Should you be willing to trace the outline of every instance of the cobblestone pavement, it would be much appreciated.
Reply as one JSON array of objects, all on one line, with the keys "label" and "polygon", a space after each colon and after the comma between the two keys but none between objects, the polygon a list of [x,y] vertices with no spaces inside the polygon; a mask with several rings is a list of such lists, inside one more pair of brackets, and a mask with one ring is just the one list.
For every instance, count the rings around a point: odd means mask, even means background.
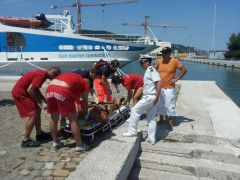
[{"label": "cobblestone pavement", "polygon": [[[64,142],[64,147],[58,150],[51,149],[52,145],[52,142],[46,142],[41,144],[41,147],[35,148],[21,148],[21,143],[24,133],[25,123],[27,119],[22,119],[20,118],[16,107],[13,100],[10,91],[12,90],[6,91],[1,91],[0,87],[0,153],[0,179],[6,180],[15,179],[34,179],[61,180],[68,176],[70,172],[75,170],[75,168],[79,163],[89,152],[81,154],[75,154],[75,140],[71,138],[66,139],[62,139],[63,144]],[[42,114],[42,129],[47,132],[49,132],[49,123],[50,115],[43,111]],[[97,136],[91,144],[92,150],[97,146],[104,140],[105,134],[103,133]],[[34,128],[31,135],[32,139],[35,139],[35,130]],[[44,89],[43,87],[41,90],[45,95],[46,84]],[[121,88],[120,88],[121,92],[127,92]],[[111,90],[115,91],[114,86]]]}]

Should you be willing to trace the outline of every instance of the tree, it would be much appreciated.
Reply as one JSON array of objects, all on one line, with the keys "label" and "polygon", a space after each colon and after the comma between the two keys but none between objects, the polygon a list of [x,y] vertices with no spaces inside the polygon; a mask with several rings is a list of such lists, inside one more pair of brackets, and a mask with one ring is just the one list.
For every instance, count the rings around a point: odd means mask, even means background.
[{"label": "tree", "polygon": [[227,43],[228,47],[228,51],[224,54],[225,58],[229,58],[240,59],[240,33],[237,34],[237,36],[234,32],[229,39],[229,43]]}]

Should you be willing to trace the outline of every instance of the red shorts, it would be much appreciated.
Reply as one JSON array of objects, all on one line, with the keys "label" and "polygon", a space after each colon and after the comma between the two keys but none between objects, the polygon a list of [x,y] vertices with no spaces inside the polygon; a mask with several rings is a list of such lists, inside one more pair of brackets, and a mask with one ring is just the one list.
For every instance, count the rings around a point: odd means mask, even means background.
[{"label": "red shorts", "polygon": [[58,111],[62,115],[64,115],[76,113],[75,101],[75,97],[70,90],[66,87],[59,86],[55,85],[49,85],[46,91],[47,97],[47,111],[48,113],[52,113]]},{"label": "red shorts", "polygon": [[41,109],[38,104],[29,97],[27,96],[15,97],[17,96],[12,95],[17,108],[21,118],[30,117],[38,115],[41,111],[39,110]]}]

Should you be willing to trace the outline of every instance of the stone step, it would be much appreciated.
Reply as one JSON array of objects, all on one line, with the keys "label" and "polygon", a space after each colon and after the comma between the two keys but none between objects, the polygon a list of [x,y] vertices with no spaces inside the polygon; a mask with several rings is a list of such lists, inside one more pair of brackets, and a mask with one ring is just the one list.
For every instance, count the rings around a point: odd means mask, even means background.
[{"label": "stone step", "polygon": [[[185,132],[181,131],[179,132],[175,130],[172,131],[168,130],[167,131],[168,124],[165,124],[159,127],[158,125],[158,129],[156,135],[157,142],[167,139],[168,140],[172,140],[177,142],[192,143],[198,143],[220,145],[224,144],[222,145],[234,146],[240,148],[240,140],[237,140],[220,137],[217,137],[214,135],[194,134],[194,132],[189,132],[191,131],[186,129],[191,129],[191,125],[185,125],[186,130]],[[140,122],[142,123],[139,126],[142,131],[143,137],[146,137],[147,135],[148,129],[147,123],[143,122],[145,123]]]},{"label": "stone step", "polygon": [[182,157],[167,155],[152,153],[146,152],[142,152],[138,159],[135,162],[135,167],[138,167],[150,169],[161,171],[167,171],[167,172],[183,174],[191,176],[204,177],[216,179],[240,179],[240,166],[238,165],[229,164],[215,161],[211,160],[191,158],[186,157]]},{"label": "stone step", "polygon": [[209,178],[199,177],[183,174],[176,173],[163,171],[155,170],[146,168],[142,168],[136,167],[135,169],[134,167],[129,175],[128,180],[137,180],[135,179],[144,180],[180,180],[212,180]]},{"label": "stone step", "polygon": [[175,156],[180,157],[192,158],[201,159],[211,160],[224,163],[231,164],[240,165],[240,159],[239,157],[240,153],[240,149],[232,147],[223,146],[197,143],[191,143],[171,142],[161,141],[157,143],[154,146],[147,142],[142,142],[141,144],[141,148],[142,152],[147,152],[159,154]]}]

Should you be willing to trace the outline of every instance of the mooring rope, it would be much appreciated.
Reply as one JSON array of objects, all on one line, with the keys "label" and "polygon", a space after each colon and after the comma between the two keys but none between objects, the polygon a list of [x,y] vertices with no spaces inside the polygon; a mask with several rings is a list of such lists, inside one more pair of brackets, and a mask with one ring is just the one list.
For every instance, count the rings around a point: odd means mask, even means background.
[{"label": "mooring rope", "polygon": [[[110,65],[111,61],[110,56],[105,48],[103,47],[104,52],[108,62]],[[117,73],[118,71],[119,76],[124,75],[122,76],[126,75],[121,69],[117,68]]]},{"label": "mooring rope", "polygon": [[11,62],[2,66],[0,66],[0,68],[6,67],[7,66],[13,63],[14,63],[16,62]]},{"label": "mooring rope", "polygon": [[40,67],[29,62],[25,61],[23,61],[39,69],[46,70],[46,69]]}]

